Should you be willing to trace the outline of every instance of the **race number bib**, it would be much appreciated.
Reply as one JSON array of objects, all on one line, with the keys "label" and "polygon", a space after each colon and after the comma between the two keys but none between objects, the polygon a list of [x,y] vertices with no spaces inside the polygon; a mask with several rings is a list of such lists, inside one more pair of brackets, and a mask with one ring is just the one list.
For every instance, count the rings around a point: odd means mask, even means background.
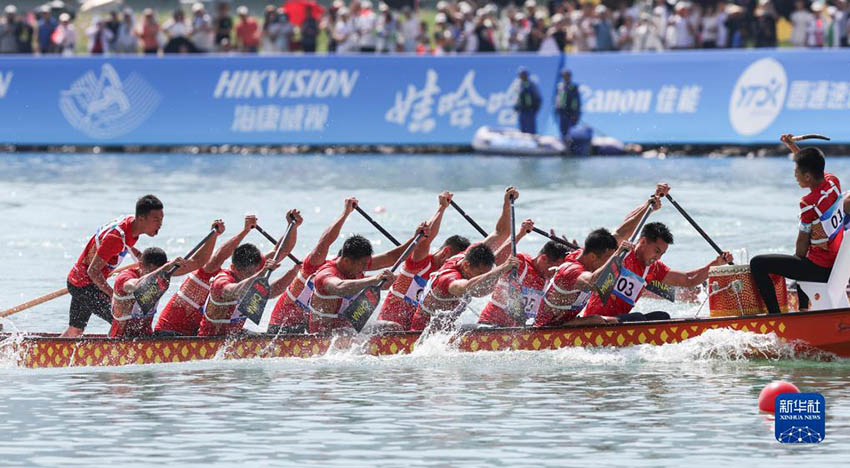
[{"label": "race number bib", "polygon": [[314,290],[314,285],[312,280],[308,280],[303,290],[298,296],[295,301],[297,305],[306,310],[309,306],[310,298],[312,297]]},{"label": "race number bib", "polygon": [[620,270],[620,274],[616,280],[613,292],[616,296],[623,300],[630,305],[634,305],[645,285],[645,279],[641,276],[636,274],[627,268],[623,267]]},{"label": "race number bib", "polygon": [[825,212],[820,216],[819,220],[828,238],[832,240],[843,227],[844,216],[843,209],[843,201],[840,196],[833,205]]},{"label": "race number bib", "polygon": [[418,275],[414,275],[411,282],[404,295],[404,301],[414,306],[418,305],[422,297],[423,292],[428,281]]},{"label": "race number bib", "polygon": [[531,288],[523,286],[521,289],[521,296],[523,309],[527,319],[532,318],[536,318],[538,312],[544,296],[544,292],[541,290]]}]

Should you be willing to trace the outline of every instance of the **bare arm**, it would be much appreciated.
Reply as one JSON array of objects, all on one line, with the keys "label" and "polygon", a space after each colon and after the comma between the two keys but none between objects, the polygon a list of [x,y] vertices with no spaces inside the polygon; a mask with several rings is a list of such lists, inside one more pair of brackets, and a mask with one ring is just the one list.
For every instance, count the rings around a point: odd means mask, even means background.
[{"label": "bare arm", "polygon": [[279,267],[280,262],[276,262],[269,258],[266,262],[265,266],[254,274],[237,283],[230,284],[224,287],[222,291],[222,298],[226,300],[228,299],[241,298],[247,289],[253,282],[255,280],[265,275],[267,271],[273,271]]},{"label": "bare arm", "polygon": [[178,270],[184,266],[188,262],[179,256],[171,261],[166,263],[155,270],[136,279],[130,279],[125,282],[123,288],[126,293],[134,293],[142,283],[150,277],[157,275],[162,271],[176,265],[178,266]]},{"label": "bare arm", "polygon": [[297,230],[304,220],[297,209],[293,209],[289,211],[288,210],[286,218],[287,222],[294,221],[294,225],[288,235],[280,239],[276,245],[273,251],[268,254],[265,258],[270,258],[274,256],[273,260],[278,263],[284,258],[289,255],[297,242]]},{"label": "bare arm", "polygon": [[291,283],[297,274],[301,267],[301,266],[296,264],[281,277],[271,283],[270,293],[269,297],[272,298],[278,297]]},{"label": "bare arm", "polygon": [[471,279],[461,279],[453,281],[448,288],[449,293],[453,296],[460,297],[469,294],[477,297],[481,297],[489,294],[493,283],[499,276],[513,267],[519,267],[519,262],[514,256],[512,258],[489,272],[475,277]]},{"label": "bare arm", "polygon": [[660,199],[669,192],[670,188],[666,183],[658,183],[652,199],[641,204],[628,214],[626,218],[621,225],[617,228],[613,234],[618,243],[631,238],[637,225],[642,217],[648,209],[658,210],[661,206]]},{"label": "bare arm", "polygon": [[494,232],[489,235],[484,239],[483,243],[492,249],[496,249],[500,245],[510,236],[510,197],[512,196],[514,200],[517,200],[519,196],[519,192],[512,186],[506,189],[503,203],[502,212],[497,222]]},{"label": "bare arm", "polygon": [[700,268],[686,272],[672,270],[668,272],[663,281],[666,285],[685,287],[693,287],[702,283],[708,279],[709,268],[712,266],[725,264],[732,260],[732,256],[730,252],[725,252],[708,264]]},{"label": "bare arm", "polygon": [[223,221],[221,219],[214,221],[212,226],[215,230],[215,234],[212,235],[194,255],[188,259],[175,271],[174,275],[179,276],[187,274],[200,268],[208,262],[216,242],[219,235],[224,232],[225,226]]},{"label": "bare arm", "polygon": [[427,223],[423,222],[416,229],[413,236],[410,238],[403,244],[393,249],[383,253],[372,256],[372,262],[370,266],[370,270],[377,270],[390,267],[394,264],[410,244],[416,237],[417,233],[422,231],[427,232]]},{"label": "bare arm", "polygon": [[207,274],[212,274],[219,270],[226,259],[231,257],[234,251],[251,230],[257,225],[257,217],[253,215],[247,215],[245,219],[243,230],[238,233],[226,242],[220,246],[211,259],[204,264],[203,269]]},{"label": "bare arm", "polygon": [[376,286],[384,279],[386,279],[385,286],[389,285],[393,282],[394,276],[388,269],[377,275],[360,279],[350,280],[345,280],[338,278],[329,278],[325,283],[323,287],[326,292],[330,295],[339,296],[353,296],[369,286]]},{"label": "bare arm", "polygon": [[[500,265],[508,259],[512,252],[512,248],[510,239],[508,239],[494,252],[496,265]],[[533,220],[527,218],[522,224],[519,230],[516,234],[516,238],[517,244],[528,233],[533,229],[534,225]]]},{"label": "bare arm", "polygon": [[[576,278],[575,287],[581,290],[591,290],[595,288],[595,285],[600,276],[602,276],[606,270],[606,263],[601,266],[593,272],[586,271],[582,273]],[[617,250],[612,255],[616,256],[623,252],[629,251],[635,247],[627,240],[623,240]]]},{"label": "bare arm", "polygon": [[327,257],[330,246],[336,241],[339,236],[342,227],[357,203],[357,199],[352,197],[345,200],[345,205],[343,213],[322,233],[317,245],[309,255],[310,264],[314,266],[318,266],[324,263]]},{"label": "bare arm", "polygon": [[88,268],[87,273],[93,284],[106,294],[111,297],[113,293],[112,287],[108,284],[102,272],[103,269],[106,265],[105,261],[96,254]]},{"label": "bare arm", "polygon": [[795,246],[795,255],[800,258],[805,258],[808,252],[810,244],[810,233],[799,231],[798,234]]},{"label": "bare arm", "polygon": [[782,134],[780,139],[786,146],[791,152],[795,154],[800,151],[799,147],[793,139],[793,134]]},{"label": "bare arm", "polygon": [[418,243],[411,256],[414,262],[418,262],[423,260],[428,256],[433,239],[438,235],[440,228],[443,216],[453,196],[451,192],[445,191],[439,195],[438,199],[439,205],[437,210],[428,223],[428,236],[424,238]]}]

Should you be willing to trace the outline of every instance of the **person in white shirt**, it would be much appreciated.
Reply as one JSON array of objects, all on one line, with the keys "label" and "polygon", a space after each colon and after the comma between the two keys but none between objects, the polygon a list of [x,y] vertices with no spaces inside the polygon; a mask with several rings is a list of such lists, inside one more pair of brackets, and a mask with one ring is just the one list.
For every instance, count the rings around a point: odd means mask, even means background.
[{"label": "person in white shirt", "polygon": [[372,4],[370,0],[365,0],[361,3],[359,15],[353,15],[354,24],[359,37],[359,47],[361,53],[374,53],[377,49],[377,18],[372,8]]},{"label": "person in white shirt", "polygon": [[51,35],[51,39],[61,54],[65,56],[75,55],[77,35],[75,27],[73,23],[71,23],[71,16],[67,13],[63,13],[59,15],[59,24],[56,31]]},{"label": "person in white shirt", "polygon": [[693,25],[690,20],[690,11],[691,5],[687,2],[681,1],[676,4],[675,13],[671,18],[670,23],[673,30],[672,40],[671,44],[674,49],[689,49],[694,48],[696,41],[696,32]]},{"label": "person in white shirt", "polygon": [[419,13],[418,9],[414,11],[408,6],[404,6],[402,10],[401,35],[402,35],[404,52],[416,52],[417,40],[421,32]]},{"label": "person in white shirt", "polygon": [[197,2],[192,5],[193,16],[191,23],[191,29],[189,34],[189,38],[195,46],[202,52],[209,52],[213,50],[214,44],[214,32],[210,15],[206,12],[202,3]]},{"label": "person in white shirt", "polygon": [[115,40],[115,48],[116,53],[127,53],[134,54],[138,52],[138,41],[135,34],[134,18],[132,9],[126,8],[123,12],[121,23],[118,28],[117,36]]},{"label": "person in white shirt", "polygon": [[110,48],[111,43],[114,36],[111,30],[105,26],[104,20],[99,16],[94,16],[89,27],[87,28],[85,32],[89,39],[88,44],[88,52],[91,54],[108,54],[112,52]]},{"label": "person in white shirt", "polygon": [[795,4],[795,10],[790,16],[792,28],[790,39],[791,44],[795,47],[805,47],[807,43],[807,38],[808,32],[814,20],[814,16],[808,9],[804,1],[802,0],[797,0]]},{"label": "person in white shirt", "polygon": [[718,44],[719,26],[719,19],[716,5],[710,5],[703,16],[701,23],[701,48],[717,48]]}]

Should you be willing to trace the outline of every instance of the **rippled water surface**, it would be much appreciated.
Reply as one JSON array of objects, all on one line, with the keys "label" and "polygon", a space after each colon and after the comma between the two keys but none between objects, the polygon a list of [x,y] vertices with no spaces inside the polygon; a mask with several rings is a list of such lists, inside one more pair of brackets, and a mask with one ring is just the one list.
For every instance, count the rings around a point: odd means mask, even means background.
[{"label": "rippled water surface", "polygon": [[[850,449],[850,362],[797,359],[772,338],[722,330],[675,346],[464,354],[453,351],[440,336],[418,348],[414,355],[378,358],[342,353],[311,359],[282,359],[32,371],[16,367],[11,360],[0,362],[0,465],[205,464],[261,464],[343,466],[431,465],[436,466],[719,466],[844,466]],[[793,165],[784,158],[762,160],[691,158],[659,160],[595,158],[579,160],[486,158],[470,156],[256,156],[102,155],[0,155],[0,280],[0,307],[5,308],[59,288],[88,237],[98,225],[131,210],[137,196],[154,192],[166,203],[166,221],[158,237],[140,239],[139,248],[157,245],[178,256],[203,236],[211,220],[223,216],[232,235],[247,212],[256,213],[267,231],[282,232],[284,210],[298,206],[306,216],[294,254],[304,256],[330,221],[340,213],[343,197],[357,195],[365,209],[386,208],[373,216],[398,237],[409,236],[416,223],[434,212],[438,190],[454,190],[455,200],[488,229],[496,221],[505,185],[515,184],[521,191],[516,215],[580,240],[592,227],[613,227],[663,179],[673,186],[672,194],[724,248],[756,253],[793,251],[799,190],[793,180]],[[826,441],[816,447],[784,447],[773,439],[773,423],[757,413],[757,394],[767,382],[783,379],[826,396],[828,416]],[[677,239],[663,259],[675,269],[693,269],[714,258],[711,249],[670,206],[652,217],[669,225]],[[67,322],[67,296],[3,320],[5,330],[61,332]],[[389,247],[374,228],[353,214],[342,232],[367,234],[379,250]],[[461,217],[449,211],[437,242],[454,232],[477,237]],[[695,305],[641,302],[637,309],[666,307],[676,316],[707,315]],[[737,352],[756,347],[785,357],[781,360],[740,359]],[[828,160],[828,168],[842,178],[850,177],[850,159]],[[537,251],[544,240],[531,234],[520,245],[520,250]],[[103,334],[108,325],[94,317],[87,331]],[[266,240],[252,233],[247,240],[267,247]]]}]

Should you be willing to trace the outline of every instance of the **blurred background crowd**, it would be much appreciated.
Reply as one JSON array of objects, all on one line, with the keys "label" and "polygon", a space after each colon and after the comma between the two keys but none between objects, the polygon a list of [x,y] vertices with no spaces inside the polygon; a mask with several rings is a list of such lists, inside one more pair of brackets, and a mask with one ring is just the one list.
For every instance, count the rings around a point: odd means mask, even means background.
[{"label": "blurred background crowd", "polygon": [[711,1],[662,0],[526,1],[520,4],[469,0],[422,3],[405,0],[374,3],[370,0],[333,0],[332,4],[305,0],[289,0],[282,5],[240,4],[219,1],[186,3],[134,0],[90,0],[77,4],[55,0],[46,4],[6,4],[0,24],[0,54],[122,54],[199,53],[408,53],[442,55],[464,53],[522,52],[546,53],[608,51],[656,51],[672,49],[770,47],[847,47],[850,34],[850,8],[847,0],[767,0]]}]

